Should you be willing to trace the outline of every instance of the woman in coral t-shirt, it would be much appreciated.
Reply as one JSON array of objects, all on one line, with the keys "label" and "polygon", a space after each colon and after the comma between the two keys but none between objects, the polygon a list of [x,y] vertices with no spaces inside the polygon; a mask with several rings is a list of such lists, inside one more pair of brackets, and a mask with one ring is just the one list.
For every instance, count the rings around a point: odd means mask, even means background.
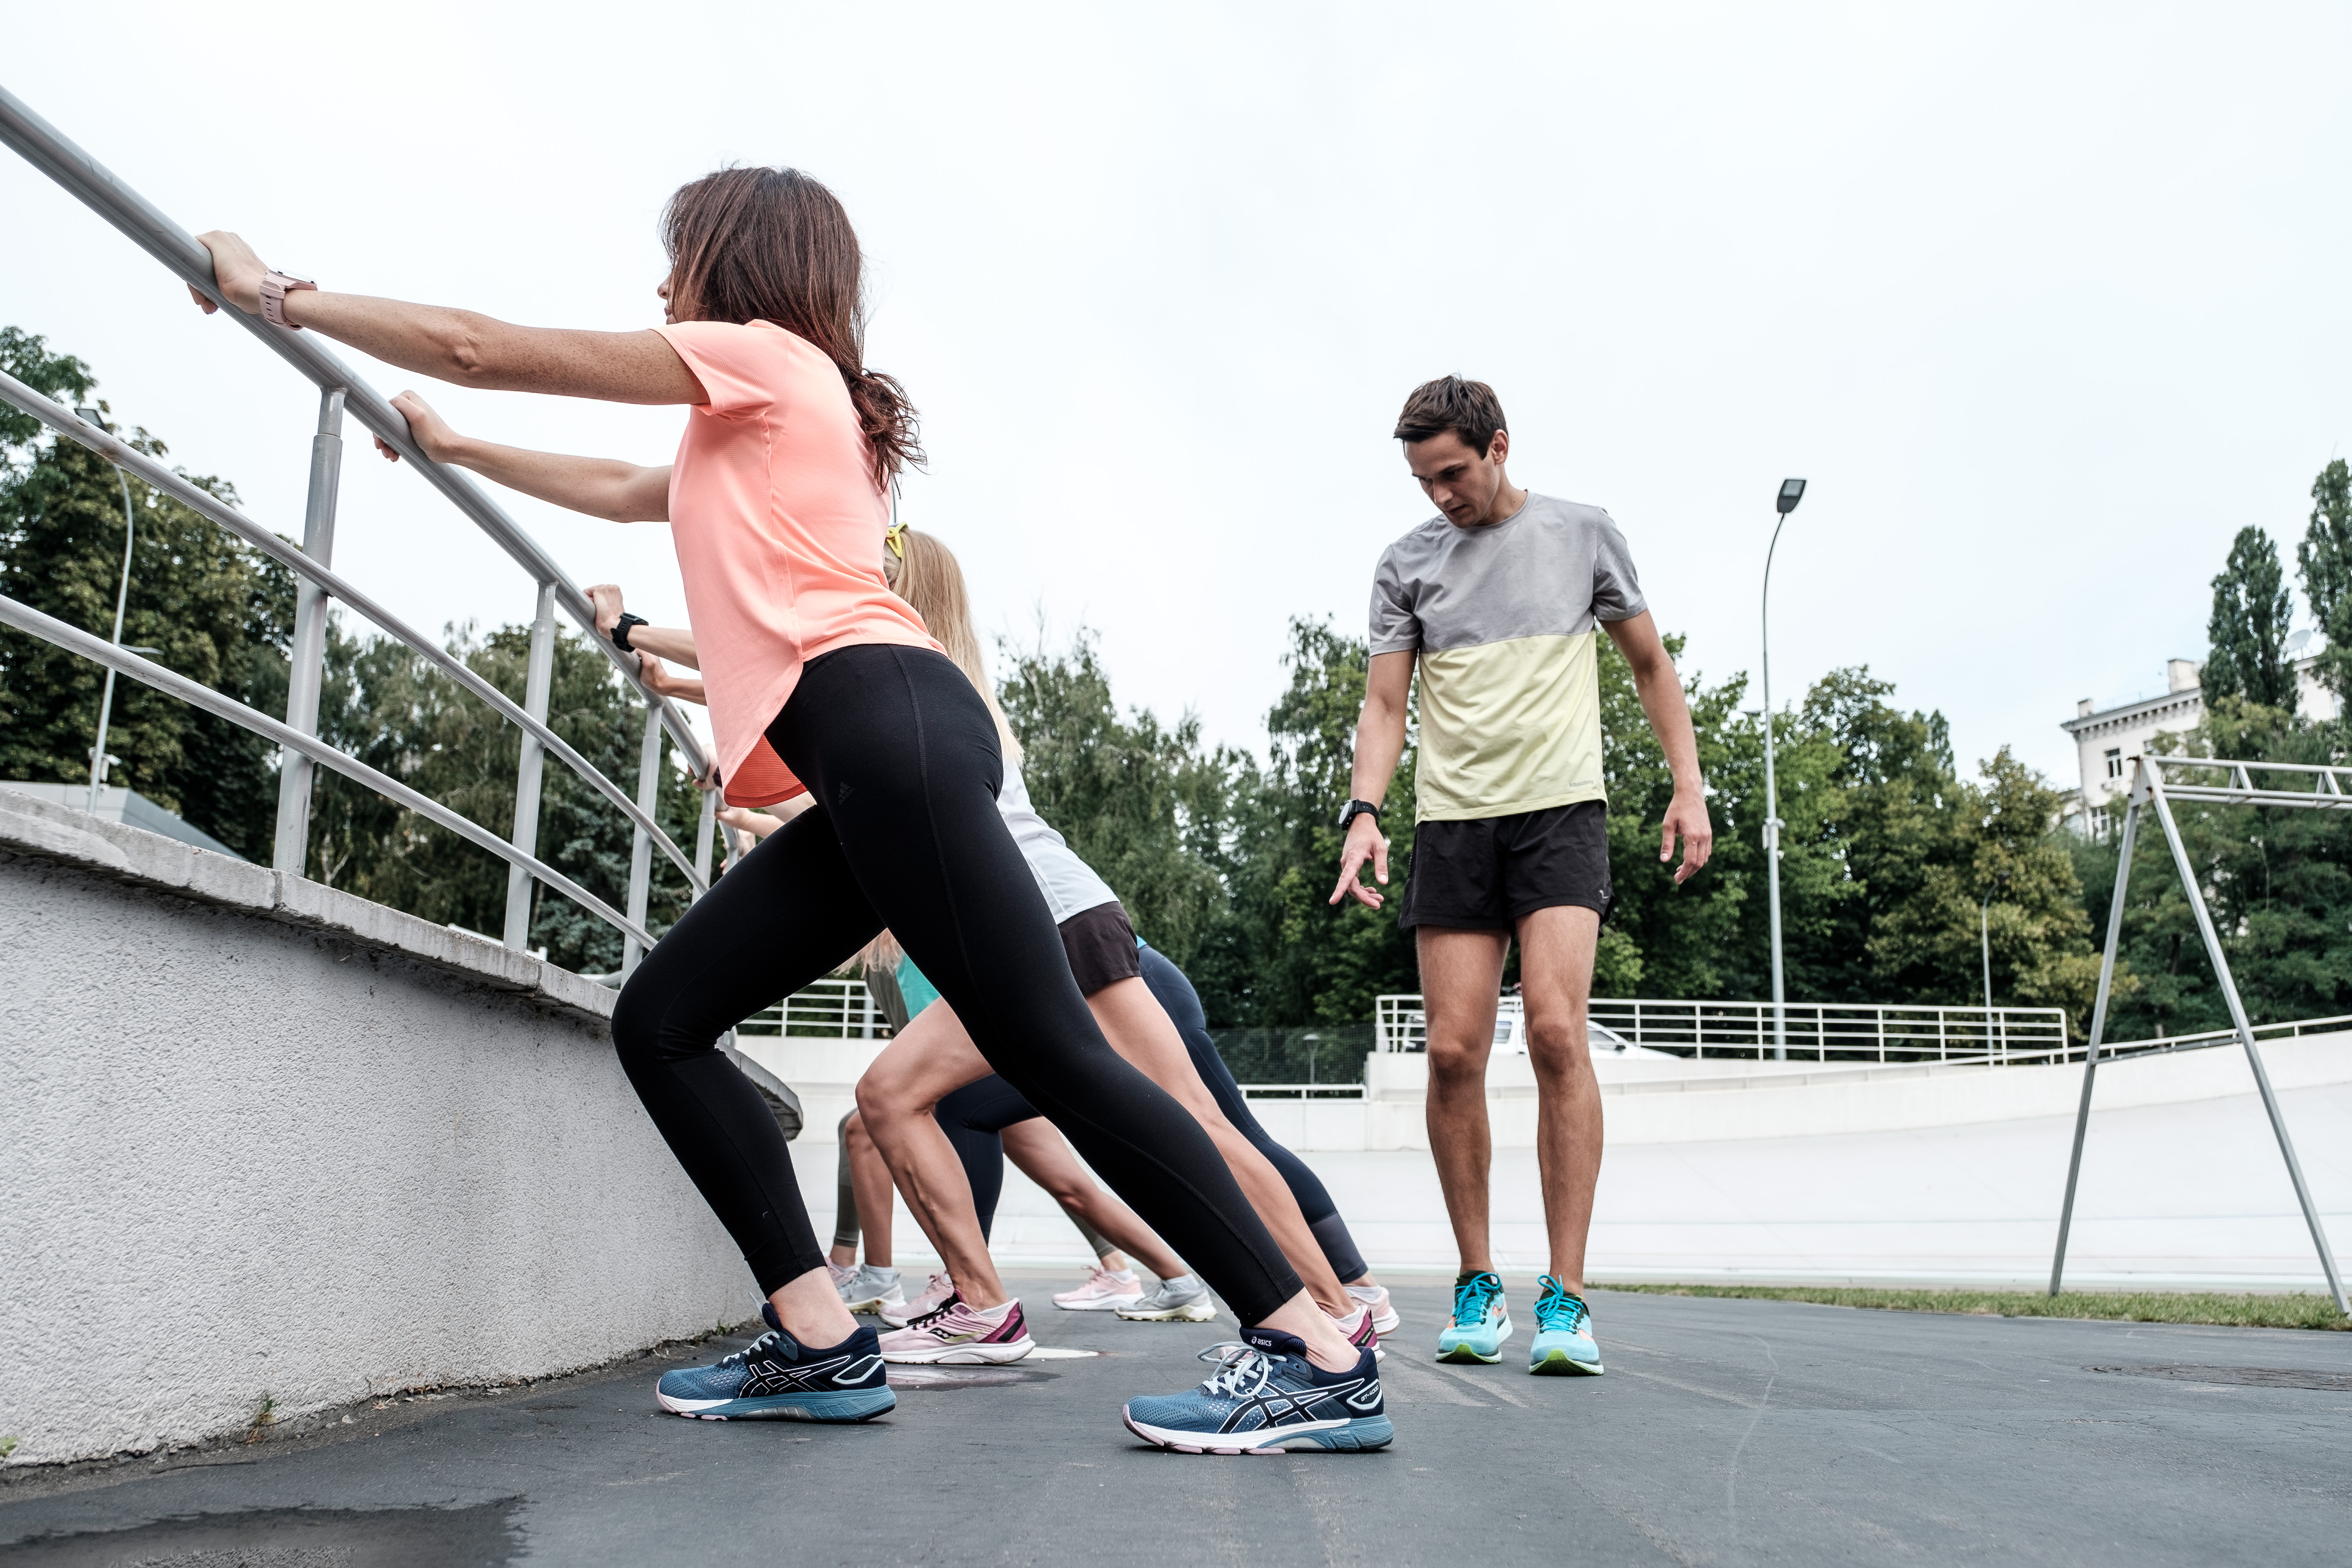
[{"label": "woman in coral t-shirt", "polygon": [[[808,793],[816,802],[719,881],[649,952],[625,985],[612,1022],[618,1054],[651,1119],[739,1246],[767,1299],[771,1333],[744,1356],[662,1378],[661,1404],[684,1415],[859,1420],[891,1407],[870,1330],[857,1329],[834,1289],[774,1120],[753,1087],[715,1047],[727,1029],[840,965],[887,924],[963,1020],[990,1064],[1061,1128],[1094,1168],[1261,1333],[1266,1374],[1303,1443],[1368,1447],[1379,1384],[1307,1295],[1196,1120],[1107,1046],[1074,980],[1052,917],[995,805],[1003,767],[990,710],[882,574],[887,482],[919,454],[913,410],[896,381],[863,367],[862,255],[845,214],[824,185],[793,170],[728,169],[682,187],[665,214],[667,325],[623,333],[520,328],[470,312],[325,291],[268,270],[236,235],[205,235],[222,296],[238,308],[336,339],[397,366],[469,386],[690,407],[675,463],[664,468],[532,452],[459,437],[410,394],[396,399],[422,451],[593,517],[671,521],[730,803],[755,806]],[[1242,1377],[1230,1369],[1192,1394],[1147,1402],[1151,1425],[1232,1419]]]}]

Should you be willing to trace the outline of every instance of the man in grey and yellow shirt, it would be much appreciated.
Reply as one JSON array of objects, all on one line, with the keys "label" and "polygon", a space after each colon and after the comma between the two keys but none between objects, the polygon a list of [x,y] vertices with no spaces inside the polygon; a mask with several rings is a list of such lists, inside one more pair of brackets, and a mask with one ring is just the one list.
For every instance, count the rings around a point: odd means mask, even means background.
[{"label": "man in grey and yellow shirt", "polygon": [[1358,878],[1369,859],[1381,884],[1390,879],[1378,808],[1404,747],[1407,700],[1417,659],[1422,678],[1415,835],[1400,923],[1414,932],[1427,1020],[1429,1137],[1461,1257],[1453,1321],[1440,1332],[1439,1361],[1496,1363],[1512,1328],[1490,1254],[1488,1184],[1492,1147],[1484,1086],[1506,956],[1517,939],[1528,1050],[1538,1089],[1538,1156],[1551,1258],[1537,1300],[1531,1372],[1597,1374],[1603,1370],[1583,1298],[1584,1256],[1601,1152],[1602,1113],[1585,1031],[1597,937],[1612,900],[1596,661],[1596,627],[1618,645],[1672,770],[1675,792],[1662,824],[1661,862],[1682,846],[1677,884],[1705,866],[1713,841],[1692,726],[1680,683],[1643,601],[1623,535],[1605,510],[1522,490],[1507,479],[1508,430],[1492,388],[1450,376],[1416,388],[1395,427],[1412,473],[1441,513],[1391,545],[1378,564],[1371,601],[1369,689],[1357,731],[1341,872],[1330,901],[1350,896],[1377,910],[1385,895]]}]

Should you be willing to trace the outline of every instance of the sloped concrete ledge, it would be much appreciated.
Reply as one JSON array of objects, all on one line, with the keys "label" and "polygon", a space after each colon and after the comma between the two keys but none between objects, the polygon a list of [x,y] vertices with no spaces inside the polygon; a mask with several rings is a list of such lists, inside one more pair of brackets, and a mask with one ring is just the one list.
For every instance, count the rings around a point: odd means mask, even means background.
[{"label": "sloped concrete ledge", "polygon": [[509,1384],[558,1374],[749,1317],[756,1292],[737,1252],[646,1119],[610,1046],[613,992],[528,957],[299,879],[0,791],[0,1439],[15,1439],[10,1466],[142,1452],[241,1430],[264,1405],[290,1416],[409,1387]]},{"label": "sloped concrete ledge", "polygon": [[614,989],[481,937],[427,921],[310,879],[227,858],[171,838],[6,790],[0,790],[0,854],[47,859],[193,900],[339,932],[371,947],[420,960],[494,987],[528,993],[535,1001],[609,1020],[617,994]]}]

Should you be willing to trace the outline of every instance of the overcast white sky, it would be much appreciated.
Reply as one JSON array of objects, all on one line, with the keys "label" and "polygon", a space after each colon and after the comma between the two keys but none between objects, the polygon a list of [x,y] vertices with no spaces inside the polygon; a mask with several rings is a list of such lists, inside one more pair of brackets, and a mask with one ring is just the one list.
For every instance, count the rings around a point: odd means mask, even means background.
[{"label": "overcast white sky", "polygon": [[[1360,632],[1371,565],[1385,543],[1428,514],[1387,434],[1410,386],[1449,370],[1492,381],[1510,414],[1518,482],[1609,508],[1627,531],[1655,615],[1710,679],[1756,667],[1758,584],[1779,480],[1811,479],[1776,570],[1777,695],[1861,662],[1949,717],[1964,765],[2004,745],[2071,784],[2073,703],[2158,690],[2167,656],[2202,657],[2210,578],[2242,525],[2299,538],[2314,473],[2347,447],[2352,25],[2342,6],[1779,5],[517,6],[477,4],[292,13],[126,5],[16,14],[0,81],[190,229],[238,228],[275,264],[343,289],[464,305],[530,323],[619,328],[657,321],[656,213],[674,186],[726,161],[799,164],[832,184],[857,222],[874,268],[870,363],[902,376],[923,409],[932,467],[908,484],[905,514],[958,549],[990,630],[1098,628],[1118,696],[1248,743],[1281,685],[1286,617],[1327,615]],[[90,361],[117,412],[166,437],[178,462],[234,479],[259,521],[299,537],[313,394],[242,331],[198,316],[153,263],[12,156],[0,153],[0,317]],[[422,625],[528,618],[529,584],[454,512],[353,443],[335,563]],[[666,461],[680,415],[423,386],[464,427],[520,443]],[[510,496],[509,507],[583,582],[617,577],[656,621],[683,615],[665,527],[614,528]],[[358,361],[386,394],[412,378]]]}]

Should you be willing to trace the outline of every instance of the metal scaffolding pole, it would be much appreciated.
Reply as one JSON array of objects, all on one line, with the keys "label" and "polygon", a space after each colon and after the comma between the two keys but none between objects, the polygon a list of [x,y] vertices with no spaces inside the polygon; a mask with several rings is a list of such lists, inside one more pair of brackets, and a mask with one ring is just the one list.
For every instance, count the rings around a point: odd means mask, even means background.
[{"label": "metal scaffolding pole", "polygon": [[[2271,770],[2323,775],[2315,795],[2261,790],[2252,784],[2252,773],[2269,765],[2206,760],[2143,757],[2137,767],[2132,794],[2135,805],[2145,798],[2161,826],[2239,1039],[2244,1050],[2331,1295],[2340,1312],[2352,1317],[2352,1310],[2323,1224],[2312,1197],[2198,878],[2172,815],[2163,773],[2166,766],[2228,769],[2231,783],[2223,786],[2190,786],[2183,792],[2187,798],[2228,801],[2260,795],[2266,804],[2330,806],[2343,805],[2331,771],[2281,766]],[[2103,965],[2101,997],[2102,1011],[2111,973],[2129,863],[2128,846],[2118,874],[2116,904],[2110,920],[2110,949]],[[2071,1169],[2066,1210],[2062,1216],[2061,1252],[2053,1266],[2053,1291],[2061,1273],[2064,1229],[2070,1221],[2074,1173]],[[2084,1094],[2076,1133],[2076,1168],[2089,1100],[2091,1062],[2087,1061]]]},{"label": "metal scaffolding pole", "polygon": [[2104,1039],[2140,809],[2140,794],[2136,780],[2120,837],[2119,860],[2085,1057],[2083,1085],[2053,1258],[2049,1292],[2053,1298],[2060,1293],[2066,1251],[2093,1097],[2094,1080],[2099,1050]]},{"label": "metal scaffolding pole", "polygon": [[[322,566],[331,565],[342,447],[341,430],[346,393],[339,387],[321,392],[317,432],[313,442],[302,548],[304,554]],[[307,578],[298,578],[286,722],[299,733],[315,736],[323,675],[323,654],[330,600],[324,590]],[[300,752],[281,750],[279,794],[273,851],[273,868],[300,876],[306,868],[308,827],[315,765]]]}]

